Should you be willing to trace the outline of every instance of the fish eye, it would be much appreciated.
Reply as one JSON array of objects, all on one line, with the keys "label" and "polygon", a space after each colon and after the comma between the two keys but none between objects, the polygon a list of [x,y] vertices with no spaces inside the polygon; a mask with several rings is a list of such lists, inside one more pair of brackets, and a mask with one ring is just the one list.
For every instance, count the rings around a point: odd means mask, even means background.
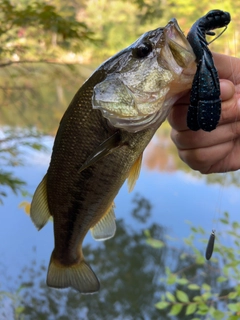
[{"label": "fish eye", "polygon": [[133,56],[136,58],[143,58],[147,57],[152,50],[152,45],[150,41],[146,41],[140,44],[132,50]]}]

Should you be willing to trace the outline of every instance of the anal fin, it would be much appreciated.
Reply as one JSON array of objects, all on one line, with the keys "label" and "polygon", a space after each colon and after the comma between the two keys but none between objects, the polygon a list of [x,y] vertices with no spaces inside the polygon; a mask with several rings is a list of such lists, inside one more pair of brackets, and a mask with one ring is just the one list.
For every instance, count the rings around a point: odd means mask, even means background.
[{"label": "anal fin", "polygon": [[114,210],[114,203],[113,203],[110,208],[107,212],[102,218],[94,227],[90,229],[92,235],[95,240],[99,241],[106,240],[113,237],[115,234],[116,230],[116,226]]},{"label": "anal fin", "polygon": [[33,196],[33,197],[30,209],[30,216],[33,222],[38,229],[39,230],[46,224],[51,215],[49,209],[47,199],[47,188],[46,184],[47,180],[47,176],[46,174],[38,186]]},{"label": "anal fin", "polygon": [[128,189],[130,193],[133,189],[139,176],[141,168],[143,153],[142,153],[135,162],[132,167],[129,174],[128,179]]}]

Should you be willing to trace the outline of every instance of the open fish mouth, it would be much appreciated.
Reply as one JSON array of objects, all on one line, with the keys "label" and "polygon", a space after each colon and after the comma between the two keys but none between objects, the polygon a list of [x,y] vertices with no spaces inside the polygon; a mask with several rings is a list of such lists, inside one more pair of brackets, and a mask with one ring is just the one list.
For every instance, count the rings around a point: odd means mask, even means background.
[{"label": "open fish mouth", "polygon": [[184,35],[178,24],[176,19],[174,18],[170,20],[170,21],[164,30],[166,43],[168,44],[170,50],[175,62],[180,68],[176,68],[176,73],[178,69],[180,73],[183,70],[181,69],[189,67],[187,66],[192,63],[194,53],[187,39]]},{"label": "open fish mouth", "polygon": [[[172,19],[164,28],[160,28],[146,33],[139,38],[136,42],[127,49],[129,53],[126,58],[129,60],[128,64],[117,72],[109,73],[104,80],[95,86],[92,100],[93,108],[101,110],[103,116],[109,120],[110,124],[115,127],[127,130],[129,132],[136,132],[147,128],[152,125],[159,126],[166,117],[169,110],[169,103],[166,103],[166,97],[173,104],[176,99],[169,99],[169,93],[172,83],[177,82],[181,83],[185,81],[181,76],[185,69],[192,65],[195,60],[195,56],[189,43],[178,25],[176,19]],[[174,97],[178,93],[175,88]],[[189,87],[192,80],[190,76],[189,83]],[[181,85],[179,90],[183,91]],[[186,90],[186,82],[184,88]]]}]

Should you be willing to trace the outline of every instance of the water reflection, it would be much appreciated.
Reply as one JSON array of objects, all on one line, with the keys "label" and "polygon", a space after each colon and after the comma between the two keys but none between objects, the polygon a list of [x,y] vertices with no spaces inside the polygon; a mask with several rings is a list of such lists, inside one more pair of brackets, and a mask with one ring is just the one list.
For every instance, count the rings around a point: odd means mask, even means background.
[{"label": "water reflection", "polygon": [[[117,221],[117,233],[114,238],[102,243],[96,243],[88,236],[84,249],[84,254],[101,281],[101,293],[91,296],[83,296],[72,290],[60,291],[48,288],[45,283],[47,265],[53,246],[52,222],[38,233],[28,217],[21,211],[16,208],[23,199],[22,196],[6,198],[6,203],[1,213],[2,222],[0,226],[1,284],[1,310],[7,314],[7,319],[102,319],[173,319],[167,315],[169,310],[159,311],[154,306],[160,299],[161,295],[169,289],[169,285],[159,280],[165,276],[165,267],[168,266],[174,270],[186,270],[189,277],[198,281],[199,285],[205,281],[213,286],[217,293],[226,290],[227,284],[220,284],[215,281],[222,268],[210,265],[201,266],[194,264],[193,256],[189,254],[182,259],[183,250],[182,239],[189,235],[189,229],[184,222],[187,218],[197,225],[201,224],[207,232],[206,238],[208,238],[212,228],[212,221],[215,217],[216,206],[220,207],[221,211],[227,210],[238,219],[239,195],[239,182],[238,173],[206,176],[197,175],[181,162],[169,137],[169,127],[164,123],[145,152],[143,168],[133,193],[129,195],[124,185],[116,200],[116,216],[121,219]],[[26,168],[16,169],[16,174],[22,179],[27,180],[29,193],[32,193],[46,171],[50,155],[33,152],[26,159]],[[162,248],[154,248],[147,245],[144,231],[147,227],[151,236],[159,240],[164,244]],[[50,151],[53,139],[48,138],[46,142]],[[177,240],[169,243],[167,239],[169,234]],[[177,319],[192,319],[181,314]],[[36,252],[31,251],[35,244]],[[219,201],[219,191],[222,197]],[[11,318],[11,312],[16,314]],[[205,246],[200,247],[204,252]],[[224,188],[218,186],[222,183]]]},{"label": "water reflection", "polygon": [[148,145],[146,154],[144,158],[144,163],[149,170],[155,170],[167,172],[172,172],[178,170],[180,163],[177,156],[176,152],[176,148],[174,147],[170,137],[170,128],[166,121],[156,133],[155,135]]},{"label": "water reflection", "polygon": [[83,65],[39,64],[26,63],[25,65],[17,64],[4,68],[0,68],[0,101],[1,105],[0,114],[0,125],[18,126],[24,128],[35,126],[44,133],[51,134],[55,134],[59,122],[66,108],[79,88],[92,72],[92,68]]},{"label": "water reflection", "polygon": [[[164,276],[166,266],[179,273],[186,274],[189,279],[198,279],[197,283],[207,282],[219,291],[227,289],[227,285],[219,283],[215,280],[221,273],[215,264],[213,273],[213,266],[207,264],[203,266],[196,264],[193,255],[185,253],[184,259],[182,259],[183,249],[175,247],[167,241],[165,228],[158,224],[152,224],[147,231],[154,238],[160,240],[164,245],[160,248],[153,248],[146,243],[146,237],[144,233],[144,226],[137,231],[130,227],[122,220],[117,220],[117,233],[115,237],[96,246],[88,244],[84,248],[84,254],[101,281],[101,291],[97,294],[84,296],[71,289],[57,290],[48,288],[45,283],[46,269],[46,264],[39,264],[34,260],[23,269],[18,277],[18,289],[5,300],[4,307],[9,309],[9,303],[15,315],[15,319],[46,319],[50,320],[85,319],[97,320],[103,319],[173,319],[166,310],[161,311],[155,308],[154,304],[159,301],[162,294],[169,290],[170,285],[160,281],[160,278]],[[139,214],[146,209],[146,199],[138,195],[137,206],[133,209],[132,214],[146,218],[146,214]],[[193,319],[183,314],[177,319]],[[188,290],[188,296],[193,296],[192,291]],[[182,286],[178,284],[177,289],[181,290]]]},{"label": "water reflection", "polygon": [[149,144],[147,148],[144,159],[144,165],[150,170],[155,170],[170,173],[179,170],[189,173],[193,176],[199,179],[203,179],[209,184],[219,184],[225,187],[233,185],[240,187],[240,174],[239,170],[237,171],[225,173],[203,175],[196,171],[191,170],[186,164],[181,161],[177,153],[177,151],[170,137],[170,127],[166,121],[157,132]]}]

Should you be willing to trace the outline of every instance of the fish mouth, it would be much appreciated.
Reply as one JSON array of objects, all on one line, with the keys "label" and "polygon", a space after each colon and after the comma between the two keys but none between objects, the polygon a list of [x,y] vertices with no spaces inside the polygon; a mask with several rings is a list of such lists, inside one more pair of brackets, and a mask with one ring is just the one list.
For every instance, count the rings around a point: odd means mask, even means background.
[{"label": "fish mouth", "polygon": [[[183,73],[183,69],[188,68],[195,60],[195,55],[190,44],[182,31],[179,26],[176,19],[174,18],[169,21],[169,22],[164,29],[163,33],[164,39],[164,45],[159,56],[158,61],[161,66],[165,66],[169,69],[177,74]],[[170,59],[171,54],[173,59]]]},{"label": "fish mouth", "polygon": [[[193,78],[195,62],[195,56],[189,43],[177,23],[176,19],[172,19],[165,27],[150,31],[141,36],[133,45],[126,49],[129,52],[128,61],[124,60],[124,68],[120,68],[120,70],[107,75],[106,79],[95,86],[92,100],[93,108],[101,111],[104,118],[108,119],[109,123],[114,127],[126,130],[134,133],[152,127],[159,127],[162,122],[166,119],[171,107],[179,96],[179,94],[187,89]],[[149,54],[144,57],[136,58],[132,51],[140,44],[143,47],[150,42],[152,50]],[[185,75],[185,71],[189,68],[189,72]]]}]

